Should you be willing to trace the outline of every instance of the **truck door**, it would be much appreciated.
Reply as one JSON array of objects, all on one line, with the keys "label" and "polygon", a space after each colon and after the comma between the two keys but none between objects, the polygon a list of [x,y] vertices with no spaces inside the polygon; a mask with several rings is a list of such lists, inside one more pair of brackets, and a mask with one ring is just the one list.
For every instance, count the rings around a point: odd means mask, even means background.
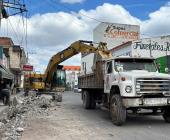
[{"label": "truck door", "polygon": [[106,63],[105,70],[104,86],[104,92],[106,93],[110,93],[111,84],[112,80],[111,81],[112,77],[113,73],[112,75],[113,71],[113,66],[112,61],[110,61]]}]

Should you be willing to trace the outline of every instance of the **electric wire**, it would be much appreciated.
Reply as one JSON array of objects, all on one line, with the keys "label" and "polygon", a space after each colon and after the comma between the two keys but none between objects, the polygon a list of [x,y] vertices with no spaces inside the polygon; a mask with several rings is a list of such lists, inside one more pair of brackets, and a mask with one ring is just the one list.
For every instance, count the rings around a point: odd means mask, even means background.
[{"label": "electric wire", "polygon": [[[54,0],[50,0],[52,3],[53,1],[53,4],[57,5],[64,8],[65,9],[70,11],[74,11],[75,10],[71,8],[61,4],[61,3],[58,2]],[[100,23],[104,22],[100,20],[93,17],[91,17],[85,14],[79,13],[80,15],[95,21]]]},{"label": "electric wire", "polygon": [[16,38],[19,44],[19,42],[20,42],[17,34],[9,18],[7,20],[9,21],[11,28],[13,31]]}]

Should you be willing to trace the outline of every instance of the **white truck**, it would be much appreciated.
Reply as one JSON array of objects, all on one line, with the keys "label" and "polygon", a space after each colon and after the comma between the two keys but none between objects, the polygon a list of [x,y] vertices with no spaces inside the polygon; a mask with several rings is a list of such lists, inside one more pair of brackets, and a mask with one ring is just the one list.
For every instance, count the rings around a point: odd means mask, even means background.
[{"label": "white truck", "polygon": [[[117,57],[112,59],[104,60],[100,58],[95,57],[93,68],[93,72],[89,73],[85,71],[78,79],[78,85],[81,90],[82,88],[82,95],[83,105],[85,109],[95,109],[97,103],[101,104],[109,109],[112,121],[115,125],[121,125],[126,122],[126,118],[128,113],[151,115],[162,115],[166,122],[170,122],[170,76],[166,74],[159,73],[157,67],[153,58],[140,58],[124,56],[120,56],[122,57]],[[86,69],[86,64],[82,63],[84,64]]]}]

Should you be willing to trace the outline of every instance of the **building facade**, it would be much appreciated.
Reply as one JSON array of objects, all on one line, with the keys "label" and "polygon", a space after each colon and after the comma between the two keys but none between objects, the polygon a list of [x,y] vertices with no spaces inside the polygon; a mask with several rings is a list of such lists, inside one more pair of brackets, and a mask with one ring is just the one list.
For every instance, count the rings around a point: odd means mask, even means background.
[{"label": "building facade", "polygon": [[14,75],[14,79],[15,85],[16,87],[20,87],[21,82],[21,78],[23,74],[23,65],[27,63],[27,59],[24,49],[22,48],[18,45],[14,45],[14,44],[11,38],[5,37],[0,37],[0,45],[2,49],[1,62],[5,67],[11,70],[11,71]]},{"label": "building facade", "polygon": [[161,36],[149,38],[145,38],[134,41],[129,41],[118,46],[112,48],[111,51],[114,57],[115,56],[128,56],[145,57],[152,57],[156,59],[157,58],[165,56],[169,56],[170,54],[170,35],[166,35],[168,36]]},{"label": "building facade", "polygon": [[75,85],[78,85],[78,77],[80,73],[81,68],[79,67],[81,66],[64,66],[63,68],[66,72],[66,83],[69,88],[69,90],[73,90]]}]

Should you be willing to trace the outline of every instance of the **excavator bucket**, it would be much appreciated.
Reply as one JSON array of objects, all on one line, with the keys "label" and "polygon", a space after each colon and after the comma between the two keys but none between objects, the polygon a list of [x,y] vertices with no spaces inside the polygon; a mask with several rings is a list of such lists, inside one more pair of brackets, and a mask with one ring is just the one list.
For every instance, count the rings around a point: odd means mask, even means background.
[{"label": "excavator bucket", "polygon": [[106,43],[100,42],[97,48],[98,52],[97,50],[98,54],[103,58],[101,59],[111,59],[113,57],[110,51],[108,50],[107,45]]}]

